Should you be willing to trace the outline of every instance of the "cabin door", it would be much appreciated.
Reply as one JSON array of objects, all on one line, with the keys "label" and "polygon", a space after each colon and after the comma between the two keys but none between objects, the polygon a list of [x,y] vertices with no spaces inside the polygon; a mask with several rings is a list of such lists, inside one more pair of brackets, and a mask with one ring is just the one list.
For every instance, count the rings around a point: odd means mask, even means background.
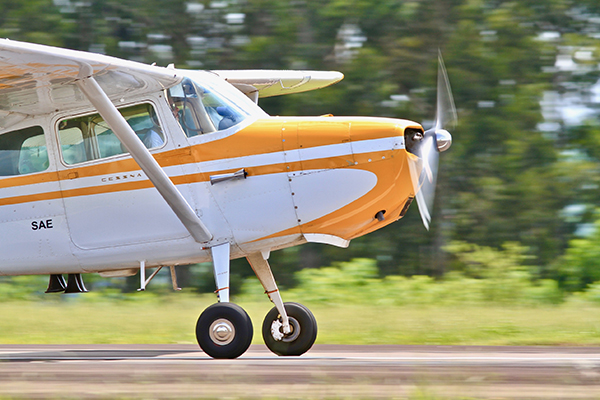
[{"label": "cabin door", "polygon": [[[73,243],[81,249],[95,249],[176,239],[190,236],[186,229],[134,160],[128,155],[118,139],[98,114],[60,120],[58,134],[60,142],[62,162],[69,168],[61,173],[61,184],[67,219]],[[142,141],[159,161],[168,141],[159,124],[152,103],[143,103],[119,109]],[[179,175],[180,166],[176,165],[164,167],[168,175]]]}]

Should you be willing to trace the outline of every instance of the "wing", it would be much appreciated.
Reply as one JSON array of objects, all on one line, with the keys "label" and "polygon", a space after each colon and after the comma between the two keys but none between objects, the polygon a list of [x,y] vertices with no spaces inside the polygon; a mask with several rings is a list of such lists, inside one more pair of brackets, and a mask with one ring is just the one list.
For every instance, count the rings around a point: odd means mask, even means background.
[{"label": "wing", "polygon": [[82,73],[91,74],[98,82],[111,100],[125,99],[130,96],[137,96],[171,86],[178,81],[175,72],[167,68],[152,66],[102,55],[27,43],[0,38],[0,127],[10,126],[10,119],[19,119],[29,115],[43,114],[62,109],[76,109],[89,102],[77,88],[76,81],[83,78]]},{"label": "wing", "polygon": [[259,97],[266,97],[297,93],[323,88],[338,82],[343,79],[344,75],[342,73],[334,71],[299,71],[291,70],[287,71],[277,70],[218,70],[213,72],[227,81],[244,93],[255,100]]}]

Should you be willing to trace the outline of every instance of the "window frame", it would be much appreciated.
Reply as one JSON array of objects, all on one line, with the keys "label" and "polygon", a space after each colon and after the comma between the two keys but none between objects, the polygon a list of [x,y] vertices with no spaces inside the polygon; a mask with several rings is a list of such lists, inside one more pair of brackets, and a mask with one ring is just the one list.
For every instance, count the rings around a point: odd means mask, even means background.
[{"label": "window frame", "polygon": [[[71,114],[64,114],[56,115],[53,126],[54,128],[54,137],[56,142],[58,162],[63,166],[67,168],[76,168],[89,165],[131,157],[130,153],[126,152],[106,157],[102,157],[75,163],[69,165],[64,159],[62,145],[60,134],[60,123],[65,120],[73,119],[95,115],[100,115],[97,109],[87,110],[87,111]],[[161,146],[148,149],[152,153],[163,150],[168,143],[170,138],[166,128],[167,125],[161,115],[161,106],[156,101],[149,99],[127,103],[116,106],[117,110],[121,113],[121,109],[147,104],[151,106],[153,109],[162,132],[163,142]],[[97,137],[95,134],[94,139],[97,143]]]}]

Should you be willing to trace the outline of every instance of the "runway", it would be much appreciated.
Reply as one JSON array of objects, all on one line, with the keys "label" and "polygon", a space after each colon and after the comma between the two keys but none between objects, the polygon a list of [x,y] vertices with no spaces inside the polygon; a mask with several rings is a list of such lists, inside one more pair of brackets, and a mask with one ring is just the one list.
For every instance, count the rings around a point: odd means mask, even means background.
[{"label": "runway", "polygon": [[460,346],[374,346],[317,345],[302,357],[284,358],[275,356],[263,345],[253,345],[247,353],[235,360],[212,360],[195,345],[2,345],[0,349],[0,397],[19,398],[84,398],[147,399],[234,398],[270,399],[277,398],[346,399],[455,399],[459,398],[492,399],[585,399],[600,398],[600,347],[482,347]]}]

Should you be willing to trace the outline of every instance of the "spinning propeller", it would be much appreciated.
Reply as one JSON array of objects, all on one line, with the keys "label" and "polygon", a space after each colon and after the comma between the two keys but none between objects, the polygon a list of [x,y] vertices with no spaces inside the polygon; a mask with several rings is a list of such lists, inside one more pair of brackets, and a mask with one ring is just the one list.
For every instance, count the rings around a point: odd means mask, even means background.
[{"label": "spinning propeller", "polygon": [[432,214],[437,174],[439,153],[446,150],[451,146],[452,138],[446,128],[453,128],[457,120],[456,111],[446,70],[440,51],[438,57],[437,96],[436,112],[433,127],[424,132],[420,141],[413,146],[412,152],[418,156],[418,160],[411,159],[409,163],[415,191],[415,195],[424,226],[428,229]]}]

